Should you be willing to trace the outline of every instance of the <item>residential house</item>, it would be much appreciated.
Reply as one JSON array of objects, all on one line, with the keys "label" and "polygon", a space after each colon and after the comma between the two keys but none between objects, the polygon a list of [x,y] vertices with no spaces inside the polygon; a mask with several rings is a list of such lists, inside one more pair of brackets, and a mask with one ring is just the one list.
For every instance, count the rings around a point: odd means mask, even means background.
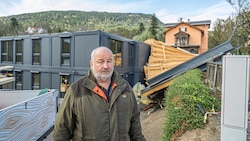
[{"label": "residential house", "polygon": [[45,33],[44,29],[43,28],[33,27],[28,27],[27,31],[26,32],[30,34],[38,34]]},{"label": "residential house", "polygon": [[177,23],[166,23],[165,25],[166,29],[165,34],[165,41],[166,45],[177,47],[179,47],[188,51],[192,53],[199,54],[206,52],[208,49],[208,30],[210,27],[211,22],[210,20],[198,21],[189,21],[185,22],[180,19],[181,20]]}]

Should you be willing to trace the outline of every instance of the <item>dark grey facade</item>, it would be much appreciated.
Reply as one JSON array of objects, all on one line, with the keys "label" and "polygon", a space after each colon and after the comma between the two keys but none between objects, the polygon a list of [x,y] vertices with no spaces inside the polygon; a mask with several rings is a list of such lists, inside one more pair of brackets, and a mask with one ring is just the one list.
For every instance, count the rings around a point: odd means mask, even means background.
[{"label": "dark grey facade", "polygon": [[2,86],[2,89],[20,89],[25,90],[49,88],[54,89],[61,89],[61,84],[69,85],[78,79],[87,74],[89,68],[90,54],[93,49],[99,46],[105,46],[109,48],[113,51],[115,60],[115,69],[133,86],[135,83],[140,82],[144,83],[144,74],[143,67],[147,61],[150,51],[150,46],[142,42],[135,41],[120,36],[97,30],[99,31],[77,32],[72,32],[48,34],[26,35],[0,37],[0,45],[1,51],[0,62],[0,66],[10,65],[14,66],[14,70],[7,70],[1,73],[6,73],[10,74],[16,78],[15,82]]}]

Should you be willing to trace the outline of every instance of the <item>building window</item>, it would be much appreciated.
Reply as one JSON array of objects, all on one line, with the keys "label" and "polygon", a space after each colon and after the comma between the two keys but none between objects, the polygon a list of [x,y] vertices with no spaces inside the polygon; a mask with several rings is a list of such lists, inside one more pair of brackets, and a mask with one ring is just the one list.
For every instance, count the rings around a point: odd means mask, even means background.
[{"label": "building window", "polygon": [[16,85],[16,90],[22,90],[22,85],[23,81],[21,80],[23,80],[23,76],[22,71],[18,71],[17,70],[15,79]]},{"label": "building window", "polygon": [[41,45],[41,40],[39,39],[33,39],[32,42],[33,48],[32,53],[33,51],[32,55],[33,53],[32,58],[32,63],[36,65],[39,65],[40,63],[40,59]]},{"label": "building window", "polygon": [[179,31],[186,32],[187,30],[187,28],[183,27],[182,26],[179,30]]},{"label": "building window", "polygon": [[1,54],[2,62],[7,62],[12,63],[13,59],[13,41],[2,41],[1,44]]},{"label": "building window", "polygon": [[[13,82],[8,82],[10,83],[6,83],[2,85],[2,89],[13,89]],[[1,72],[4,77],[13,77],[13,71],[5,71],[5,70]]]},{"label": "building window", "polygon": [[69,38],[62,38],[61,53],[61,65],[68,66],[70,66],[70,57],[71,43],[71,39]]},{"label": "building window", "polygon": [[60,82],[61,80],[60,85],[60,98],[64,98],[64,96],[70,85],[70,76],[68,75],[61,75],[60,78]]},{"label": "building window", "polygon": [[21,40],[17,40],[16,43],[16,63],[22,63],[23,61],[23,41]]},{"label": "building window", "polygon": [[198,54],[198,50],[196,49],[191,48],[190,51],[190,52],[194,54]]},{"label": "building window", "polygon": [[66,92],[68,88],[70,85],[70,76],[68,75],[61,75],[61,81],[60,88],[60,92]]},{"label": "building window", "polygon": [[135,54],[134,56],[135,52],[135,48],[134,45],[130,44],[129,43],[128,54],[129,54],[128,57],[128,65],[129,67],[133,67],[134,65],[134,61],[135,59],[134,58]]},{"label": "building window", "polygon": [[110,42],[110,48],[114,55],[113,54],[114,60],[114,65],[116,66],[120,66],[124,65],[122,63],[123,60],[122,59],[122,42],[120,41],[116,41],[118,40],[111,39]]},{"label": "building window", "polygon": [[186,37],[181,36],[183,37],[176,37],[176,45],[179,46],[183,46],[188,45],[188,38]]},{"label": "building window", "polygon": [[40,89],[40,74],[38,73],[32,73],[32,90],[36,90]]}]

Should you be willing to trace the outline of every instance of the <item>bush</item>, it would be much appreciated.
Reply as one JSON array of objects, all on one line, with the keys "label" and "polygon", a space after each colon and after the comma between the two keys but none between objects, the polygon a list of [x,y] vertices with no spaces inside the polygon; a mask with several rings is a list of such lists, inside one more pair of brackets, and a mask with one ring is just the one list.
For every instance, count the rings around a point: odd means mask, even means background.
[{"label": "bush", "polygon": [[205,111],[210,111],[214,105],[215,110],[220,110],[220,101],[213,96],[211,94],[210,88],[202,83],[202,72],[198,69],[194,69],[190,70],[174,79],[171,85],[167,89],[165,93],[164,101],[164,105],[166,110],[166,121],[164,126],[163,131],[164,136],[161,138],[165,141],[169,140],[174,141],[186,131],[202,127],[204,124],[204,118],[202,114],[198,109],[197,104],[201,105]]}]

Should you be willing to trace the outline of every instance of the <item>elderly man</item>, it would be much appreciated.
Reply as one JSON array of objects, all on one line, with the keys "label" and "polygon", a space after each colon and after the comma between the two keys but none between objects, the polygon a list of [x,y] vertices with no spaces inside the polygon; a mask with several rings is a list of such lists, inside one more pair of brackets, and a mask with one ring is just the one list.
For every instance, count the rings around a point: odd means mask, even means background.
[{"label": "elderly man", "polygon": [[63,140],[62,141],[73,139],[73,141],[77,140],[82,141],[82,140],[87,141],[146,141],[141,131],[140,114],[135,97],[131,88],[127,81],[122,78],[114,69],[113,54],[111,50],[106,47],[98,47],[91,52],[90,69],[88,74],[71,85],[66,93],[65,97],[62,104],[59,109],[53,133],[53,137],[55,141]]}]

